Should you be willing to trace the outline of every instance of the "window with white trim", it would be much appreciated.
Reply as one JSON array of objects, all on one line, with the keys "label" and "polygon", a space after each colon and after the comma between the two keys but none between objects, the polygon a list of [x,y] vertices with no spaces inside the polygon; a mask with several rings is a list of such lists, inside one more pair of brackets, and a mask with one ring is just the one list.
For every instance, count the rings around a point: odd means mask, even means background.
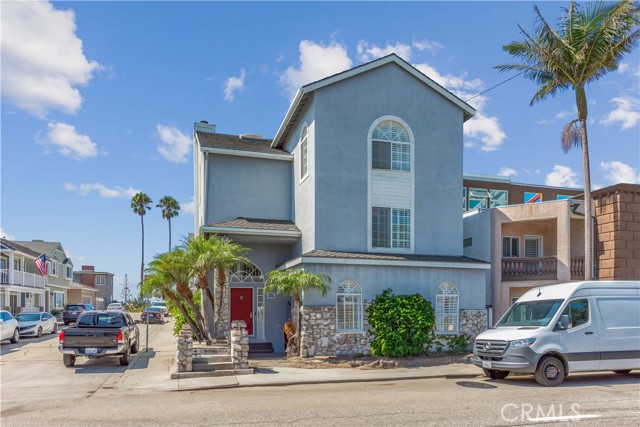
[{"label": "window with white trim", "polygon": [[96,275],[95,278],[96,279],[95,284],[98,285],[106,285],[106,276],[102,275]]},{"label": "window with white trim", "polygon": [[411,235],[410,231],[411,217],[410,209],[404,209],[384,207],[372,207],[372,246],[375,248],[411,248]]},{"label": "window with white trim", "polygon": [[379,123],[372,132],[372,168],[407,172],[411,172],[411,150],[409,134],[402,125],[395,121],[391,120],[384,120]]},{"label": "window with white trim", "polygon": [[525,257],[529,258],[533,258],[542,257],[542,236],[525,236],[524,241],[524,247]]},{"label": "window with white trim", "polygon": [[57,261],[51,261],[51,264],[50,275],[55,276],[57,276]]},{"label": "window with white trim", "polygon": [[351,280],[341,282],[337,289],[336,302],[337,333],[358,332],[362,332],[363,328],[363,314],[362,291],[358,283]]},{"label": "window with white trim", "polygon": [[73,279],[73,267],[71,266],[66,266],[66,278],[69,279]]},{"label": "window with white trim", "polygon": [[23,264],[22,259],[18,258],[14,258],[14,270],[17,271],[23,271],[23,267],[22,269]]},{"label": "window with white trim", "polygon": [[486,189],[473,188],[469,188],[469,194],[468,198],[469,202],[469,209],[470,211],[478,209],[479,210],[483,210],[489,208],[489,191]]},{"label": "window with white trim", "polygon": [[455,334],[458,332],[459,312],[459,296],[457,288],[451,283],[443,283],[438,288],[436,296],[436,332],[446,334]]},{"label": "window with white trim", "polygon": [[514,257],[516,258],[520,256],[519,251],[519,241],[520,241],[519,237],[502,237],[502,257]]},{"label": "window with white trim", "polygon": [[303,127],[300,138],[301,156],[300,155],[301,163],[301,168],[300,166],[301,174],[301,180],[305,178],[308,174],[308,126],[305,124]]}]

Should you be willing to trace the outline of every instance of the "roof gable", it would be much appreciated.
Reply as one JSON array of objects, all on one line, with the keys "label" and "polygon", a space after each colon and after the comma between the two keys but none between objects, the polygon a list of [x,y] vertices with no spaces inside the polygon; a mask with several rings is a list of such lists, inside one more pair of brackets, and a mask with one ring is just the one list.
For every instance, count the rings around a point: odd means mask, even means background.
[{"label": "roof gable", "polygon": [[271,144],[272,147],[277,148],[282,147],[291,130],[295,127],[298,119],[301,115],[310,97],[314,91],[361,74],[388,64],[392,63],[397,65],[455,105],[463,111],[465,121],[469,119],[475,115],[475,109],[455,95],[440,85],[394,53],[317,81],[301,87],[297,92],[288,110],[286,115],[275,136]]}]

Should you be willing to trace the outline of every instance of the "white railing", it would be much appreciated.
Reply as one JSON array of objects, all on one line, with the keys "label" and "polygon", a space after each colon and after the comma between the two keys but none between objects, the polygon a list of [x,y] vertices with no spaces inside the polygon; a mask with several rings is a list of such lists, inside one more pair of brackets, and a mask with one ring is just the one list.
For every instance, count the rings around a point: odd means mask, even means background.
[{"label": "white railing", "polygon": [[7,269],[0,269],[0,283],[9,283],[9,270]]},{"label": "white railing", "polygon": [[13,270],[13,284],[21,285],[24,286],[44,289],[46,282],[46,278],[47,277],[30,273],[19,271]]}]

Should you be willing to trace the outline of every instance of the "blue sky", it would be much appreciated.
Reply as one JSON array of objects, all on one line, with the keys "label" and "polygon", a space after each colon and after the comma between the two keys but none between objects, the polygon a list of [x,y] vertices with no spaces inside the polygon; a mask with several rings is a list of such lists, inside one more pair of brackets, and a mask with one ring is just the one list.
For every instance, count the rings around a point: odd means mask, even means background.
[{"label": "blue sky", "polygon": [[[217,132],[232,134],[253,133],[274,137],[297,87],[393,52],[465,100],[513,76],[499,73],[492,67],[512,61],[500,46],[519,38],[517,23],[529,31],[533,25],[533,2],[410,2],[406,3],[190,2],[2,2],[2,186],[1,233],[11,239],[60,241],[78,268],[84,263],[115,274],[119,284],[127,273],[132,284],[138,282],[140,263],[140,220],[129,208],[131,196],[138,191],[146,192],[155,202],[169,194],[182,203],[181,215],[172,222],[174,243],[193,231],[193,178],[191,137],[193,122],[205,119],[217,126]],[[470,101],[479,114],[465,124],[464,171],[470,173],[510,175],[515,182],[582,187],[582,158],[579,149],[563,155],[559,145],[562,127],[576,116],[572,92],[529,107],[536,86],[531,82],[518,77]],[[590,149],[593,187],[598,188],[621,182],[640,183],[640,55],[637,50],[625,58],[621,67],[588,88]],[[168,225],[156,207],[145,216],[145,261],[168,248]],[[568,2],[537,2],[544,15],[553,22]]]}]

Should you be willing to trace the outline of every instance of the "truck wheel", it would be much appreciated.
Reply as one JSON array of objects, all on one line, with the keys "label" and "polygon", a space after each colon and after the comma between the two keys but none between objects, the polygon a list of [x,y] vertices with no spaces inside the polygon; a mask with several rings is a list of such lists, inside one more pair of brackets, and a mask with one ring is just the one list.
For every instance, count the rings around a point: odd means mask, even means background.
[{"label": "truck wheel", "polygon": [[67,326],[68,326],[70,322],[66,321],[64,321],[64,325]]},{"label": "truck wheel", "polygon": [[628,370],[614,370],[613,372],[620,375],[628,375],[631,371],[631,369],[626,369]]},{"label": "truck wheel", "polygon": [[510,371],[506,371],[490,369],[483,369],[484,372],[486,376],[493,380],[497,379],[499,380],[504,379],[509,375]]},{"label": "truck wheel", "polygon": [[130,360],[130,354],[128,348],[125,353],[119,358],[119,362],[121,366],[126,366],[129,364]]},{"label": "truck wheel", "polygon": [[551,387],[561,384],[565,377],[565,373],[566,371],[563,363],[555,357],[547,356],[541,360],[534,374],[535,380],[541,385]]},{"label": "truck wheel", "polygon": [[11,343],[15,344],[19,342],[20,338],[19,331],[17,327],[14,331],[13,337],[10,340]]},{"label": "truck wheel", "polygon": [[65,354],[63,356],[63,362],[65,367],[72,367],[75,365],[76,357],[75,355]]},{"label": "truck wheel", "polygon": [[131,353],[134,354],[138,353],[139,349],[139,344],[137,340],[135,344],[131,346]]}]

